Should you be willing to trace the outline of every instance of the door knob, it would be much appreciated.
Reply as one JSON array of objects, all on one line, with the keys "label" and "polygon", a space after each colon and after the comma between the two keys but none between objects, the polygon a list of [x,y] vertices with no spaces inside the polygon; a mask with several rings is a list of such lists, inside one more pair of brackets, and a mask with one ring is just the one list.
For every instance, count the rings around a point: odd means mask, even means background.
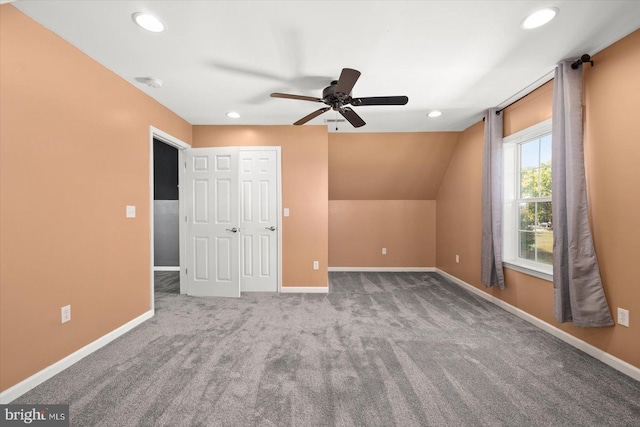
[{"label": "door knob", "polygon": [[229,231],[235,233],[239,231],[239,229],[235,227],[231,228],[233,229],[226,229],[226,231]]},{"label": "door knob", "polygon": [[272,226],[270,227],[266,227],[264,228],[271,231],[275,231],[276,229],[276,227]]}]

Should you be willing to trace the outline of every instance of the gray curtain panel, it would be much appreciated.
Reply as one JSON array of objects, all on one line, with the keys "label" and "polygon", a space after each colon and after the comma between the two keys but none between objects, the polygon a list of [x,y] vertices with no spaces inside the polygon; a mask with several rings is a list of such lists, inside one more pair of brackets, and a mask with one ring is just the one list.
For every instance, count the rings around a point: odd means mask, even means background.
[{"label": "gray curtain panel", "polygon": [[564,61],[556,67],[554,84],[552,130],[552,203],[554,243],[553,248],[554,314],[558,322],[573,322],[576,326],[587,327],[613,326],[613,320],[604,293],[589,225],[584,160],[582,109],[582,66],[575,70],[571,68],[572,61]]},{"label": "gray curtain panel", "polygon": [[505,287],[502,263],[502,238],[503,186],[502,180],[503,162],[502,154],[503,134],[503,118],[495,107],[486,111],[485,122],[483,168],[482,197],[482,236],[481,259],[481,283],[487,287],[498,286],[501,290]]}]

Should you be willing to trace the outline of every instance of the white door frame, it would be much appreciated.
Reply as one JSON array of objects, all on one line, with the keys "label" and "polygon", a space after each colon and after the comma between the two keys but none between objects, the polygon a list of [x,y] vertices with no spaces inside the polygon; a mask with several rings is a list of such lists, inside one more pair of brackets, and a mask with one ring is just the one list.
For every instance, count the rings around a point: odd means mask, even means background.
[{"label": "white door frame", "polygon": [[[184,180],[184,167],[180,167],[184,162],[184,149],[191,148],[191,146],[183,141],[157,128],[150,126],[149,137],[150,181],[149,180],[150,190],[150,265],[151,309],[155,314],[154,291],[154,191],[154,145],[153,140],[156,139],[166,144],[174,147],[178,149],[178,166],[179,204],[179,219],[185,216],[185,210],[182,183]],[[180,284],[180,293],[186,293],[186,281],[183,265],[185,253],[185,225],[184,221],[179,221],[179,230]]]}]

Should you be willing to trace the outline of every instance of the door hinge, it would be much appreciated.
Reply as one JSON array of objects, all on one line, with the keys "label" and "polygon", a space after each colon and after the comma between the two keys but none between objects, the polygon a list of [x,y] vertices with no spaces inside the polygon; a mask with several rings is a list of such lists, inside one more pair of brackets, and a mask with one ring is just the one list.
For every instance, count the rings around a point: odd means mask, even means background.
[{"label": "door hinge", "polygon": [[188,268],[185,268],[185,275],[189,274],[188,273]]},{"label": "door hinge", "polygon": [[187,168],[187,163],[185,160],[184,167],[186,171]]},{"label": "door hinge", "polygon": [[187,220],[187,216],[185,216],[185,222],[189,221]]}]

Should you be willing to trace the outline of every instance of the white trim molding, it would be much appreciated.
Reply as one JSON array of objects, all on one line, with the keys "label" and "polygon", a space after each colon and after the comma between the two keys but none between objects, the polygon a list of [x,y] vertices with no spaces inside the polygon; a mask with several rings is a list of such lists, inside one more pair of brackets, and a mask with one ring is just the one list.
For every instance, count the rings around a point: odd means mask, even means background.
[{"label": "white trim molding", "polygon": [[156,271],[180,271],[180,266],[154,266],[153,270]]},{"label": "white trim molding", "polygon": [[300,287],[282,286],[280,289],[280,293],[328,293],[330,288],[326,287]]},{"label": "white trim molding", "polygon": [[437,268],[433,267],[328,267],[328,272],[435,272]]},{"label": "white trim molding", "polygon": [[145,313],[119,327],[60,360],[0,393],[0,404],[7,404],[49,379],[116,339],[147,320],[153,317],[154,311],[150,310]]},{"label": "white trim molding", "polygon": [[638,381],[640,381],[640,369],[580,339],[536,317],[502,300],[501,300],[442,270],[436,268],[436,272],[467,290],[494,304],[508,312],[515,315],[583,352]]}]

